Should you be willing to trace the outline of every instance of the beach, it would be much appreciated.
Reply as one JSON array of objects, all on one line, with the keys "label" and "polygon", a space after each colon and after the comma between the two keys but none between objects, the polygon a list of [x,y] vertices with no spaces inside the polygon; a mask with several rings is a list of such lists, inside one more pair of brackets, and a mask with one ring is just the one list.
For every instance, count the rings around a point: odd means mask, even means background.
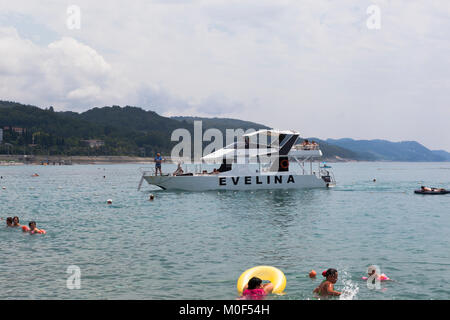
[{"label": "beach", "polygon": [[[132,163],[139,163],[143,164],[154,163],[154,157],[142,157],[120,156],[45,156],[41,155],[37,156],[23,155],[0,155],[0,165],[61,165],[84,164],[109,164]],[[171,161],[169,156],[168,158],[167,161]]]}]

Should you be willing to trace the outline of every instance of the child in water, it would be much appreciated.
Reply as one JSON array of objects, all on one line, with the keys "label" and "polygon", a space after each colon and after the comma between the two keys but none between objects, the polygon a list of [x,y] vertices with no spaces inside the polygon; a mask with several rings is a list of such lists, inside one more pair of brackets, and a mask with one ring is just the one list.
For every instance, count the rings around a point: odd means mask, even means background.
[{"label": "child in water", "polygon": [[376,266],[369,266],[368,269],[368,277],[364,277],[361,279],[366,280],[368,280],[371,276],[372,278],[372,284],[376,284],[375,283],[376,280],[381,281],[388,281],[392,280],[383,273],[379,274],[378,275]]},{"label": "child in water", "polygon": [[7,227],[13,227],[13,221],[12,217],[7,217],[6,222]]},{"label": "child in water", "polygon": [[318,294],[320,296],[340,296],[342,293],[334,290],[334,285],[337,281],[338,277],[338,273],[336,269],[334,269],[330,268],[322,273],[322,275],[326,278],[313,292]]},{"label": "child in water", "polygon": [[260,278],[254,277],[249,280],[248,284],[244,286],[243,294],[243,298],[245,299],[256,300],[262,300],[268,294],[272,292],[274,287],[272,283],[270,283],[262,284],[262,280]]},{"label": "child in water", "polygon": [[38,229],[36,226],[36,222],[35,221],[31,221],[30,223],[29,221],[29,228],[25,228],[27,227],[25,226],[22,228],[24,232],[29,232],[31,234],[37,233],[41,234],[45,234],[46,232],[46,231],[42,229]]},{"label": "child in water", "polygon": [[13,219],[13,227],[19,227],[21,226],[19,222],[20,222],[18,217],[16,215]]}]

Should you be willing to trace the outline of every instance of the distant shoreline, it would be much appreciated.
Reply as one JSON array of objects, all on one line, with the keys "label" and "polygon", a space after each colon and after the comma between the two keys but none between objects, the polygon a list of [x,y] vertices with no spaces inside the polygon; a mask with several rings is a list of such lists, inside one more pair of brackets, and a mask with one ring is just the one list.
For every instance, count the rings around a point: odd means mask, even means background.
[{"label": "distant shoreline", "polygon": [[[73,165],[77,164],[85,165],[94,164],[92,165],[105,164],[154,164],[155,162],[153,157],[143,157],[121,156],[46,156],[0,155],[0,166],[36,165]],[[328,158],[318,159],[318,162],[336,163],[363,162],[387,162],[391,163],[400,162],[409,162],[407,161],[390,161],[384,160],[372,161],[364,160],[346,159],[338,157],[334,158]],[[164,157],[167,164],[174,163],[169,157]],[[408,161],[412,163],[419,162],[425,162],[423,161]],[[425,161],[431,163],[436,161]],[[440,162],[447,162],[445,161],[437,161]]]},{"label": "distant shoreline", "polygon": [[0,155],[0,165],[61,165],[84,164],[117,164],[126,163],[149,164],[154,163],[154,159],[149,157],[112,156],[38,156]]},{"label": "distant shoreline", "polygon": [[[61,165],[84,164],[123,164],[127,163],[144,164],[154,164],[154,157],[143,157],[121,156],[44,156],[40,155],[36,156],[25,155],[0,155],[0,166],[19,165]],[[357,160],[338,158],[334,158],[332,159],[321,159],[317,162],[328,162],[332,163],[339,162],[358,162]],[[166,159],[166,163],[173,163],[169,156],[164,158]]]}]

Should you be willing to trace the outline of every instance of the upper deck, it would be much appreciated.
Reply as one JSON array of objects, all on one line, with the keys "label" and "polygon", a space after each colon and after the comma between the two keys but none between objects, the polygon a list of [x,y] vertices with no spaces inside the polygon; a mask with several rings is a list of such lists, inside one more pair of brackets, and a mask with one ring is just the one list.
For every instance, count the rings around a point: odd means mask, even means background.
[{"label": "upper deck", "polygon": [[289,152],[289,156],[296,157],[312,157],[316,158],[324,156],[323,155],[323,154],[319,147],[320,146],[316,143],[312,143],[314,144],[300,144],[294,145],[290,151]]}]

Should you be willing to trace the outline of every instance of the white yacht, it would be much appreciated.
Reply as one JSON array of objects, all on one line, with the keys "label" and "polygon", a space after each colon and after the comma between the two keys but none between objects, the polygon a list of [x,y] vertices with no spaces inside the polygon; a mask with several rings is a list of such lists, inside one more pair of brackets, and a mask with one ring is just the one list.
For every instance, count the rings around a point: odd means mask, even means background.
[{"label": "white yacht", "polygon": [[[166,173],[156,176],[154,168],[147,169],[143,167],[142,178],[139,185],[139,190],[144,179],[151,185],[155,185],[165,190],[204,191],[213,190],[241,190],[274,189],[326,188],[335,186],[335,181],[333,173],[320,167],[320,162],[314,162],[323,155],[317,144],[312,145],[296,144],[300,134],[294,131],[260,130],[244,136],[245,141],[240,143],[236,142],[201,158],[203,163],[221,163],[220,167],[213,170],[204,170],[203,164],[183,165],[182,172],[172,173]],[[256,135],[265,135],[270,138],[271,142],[267,144],[250,143]]]}]

